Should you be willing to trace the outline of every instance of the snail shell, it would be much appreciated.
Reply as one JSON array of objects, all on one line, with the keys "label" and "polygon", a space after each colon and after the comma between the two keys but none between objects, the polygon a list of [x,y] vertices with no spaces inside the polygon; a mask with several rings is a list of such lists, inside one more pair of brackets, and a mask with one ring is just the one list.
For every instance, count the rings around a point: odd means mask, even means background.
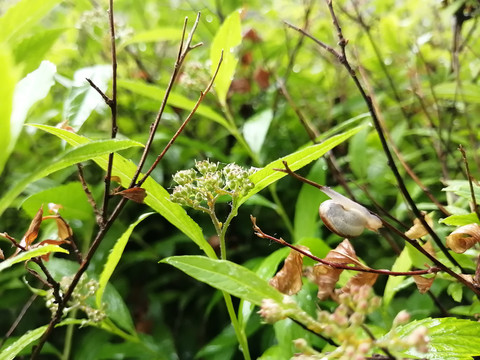
[{"label": "snail shell", "polygon": [[382,221],[376,216],[370,213],[368,209],[327,187],[323,187],[322,191],[331,198],[320,205],[319,212],[321,218],[327,228],[338,235],[344,237],[355,237],[361,235],[365,228],[376,232],[382,225]]}]

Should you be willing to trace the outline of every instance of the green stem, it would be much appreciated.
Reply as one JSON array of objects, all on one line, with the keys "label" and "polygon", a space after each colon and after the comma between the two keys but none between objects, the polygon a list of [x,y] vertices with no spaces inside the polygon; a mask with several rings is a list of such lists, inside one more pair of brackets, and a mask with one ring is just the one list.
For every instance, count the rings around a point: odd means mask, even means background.
[{"label": "green stem", "polygon": [[[232,200],[232,208],[224,224],[219,222],[215,212],[215,198],[209,204],[210,209],[209,213],[220,241],[221,259],[226,260],[227,259],[226,250],[226,232],[232,220],[237,214],[237,207],[236,205],[237,197],[234,196]],[[245,360],[250,360],[251,358],[249,352],[247,337],[243,327],[239,323],[232,301],[231,296],[229,293],[222,291],[229,316]]]},{"label": "green stem", "polygon": [[[70,356],[72,345],[73,334],[75,327],[74,323],[67,326],[67,328],[65,338],[64,348],[63,349],[63,353],[61,357],[62,360],[67,360],[71,357]],[[78,309],[74,309],[71,314],[72,318],[76,318],[76,315],[78,311]]]}]

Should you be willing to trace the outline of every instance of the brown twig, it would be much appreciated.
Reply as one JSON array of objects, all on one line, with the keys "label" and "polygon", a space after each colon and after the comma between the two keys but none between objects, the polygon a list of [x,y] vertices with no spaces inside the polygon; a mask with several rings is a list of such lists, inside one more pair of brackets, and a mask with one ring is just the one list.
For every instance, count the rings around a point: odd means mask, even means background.
[{"label": "brown twig", "polygon": [[200,17],[200,13],[199,12],[184,46],[184,42],[187,26],[188,18],[185,18],[181,42],[172,74],[166,89],[165,94],[154,122],[153,123],[150,128],[150,133],[148,138],[142,155],[138,165],[137,170],[132,178],[129,188],[131,188],[135,186],[142,169],[146,161],[148,153],[154,140],[155,134],[163,114],[169,96],[182,65],[188,53],[195,48],[201,46],[202,42],[192,46],[191,44],[194,33],[198,25]]},{"label": "brown twig", "polygon": [[346,54],[346,46],[348,42],[344,37],[339,23],[333,8],[331,0],[326,0],[327,5],[331,15],[332,21],[337,32],[337,36],[339,40],[340,52],[328,45],[317,39],[305,31],[297,27],[287,23],[287,25],[300,32],[305,35],[327,51],[334,55],[337,59],[345,68],[350,75],[368,108],[385,154],[387,158],[387,162],[396,179],[399,188],[413,212],[433,239],[440,249],[450,261],[453,264],[458,267],[464,272],[463,268],[453,257],[446,248],[438,236],[427,223],[423,215],[417,207],[415,203],[407,189],[402,177],[399,172],[389,148],[375,108],[372,102],[371,97],[365,90],[359,80],[354,69],[351,67]]},{"label": "brown twig", "polygon": [[428,269],[403,272],[395,272],[383,269],[374,269],[367,266],[362,267],[356,266],[350,266],[346,264],[328,261],[320,258],[314,255],[309,252],[287,242],[281,238],[274,237],[263,232],[256,224],[256,218],[250,215],[254,231],[257,237],[274,241],[281,245],[286,246],[322,264],[336,269],[349,270],[360,272],[365,272],[378,274],[392,276],[402,276],[423,275],[435,273],[441,271],[441,269],[437,267],[431,267]]},{"label": "brown twig", "polygon": [[465,166],[467,176],[469,184],[472,202],[474,211],[477,216],[477,218],[480,222],[480,211],[478,207],[475,194],[472,180],[473,178],[470,172],[469,165],[464,147],[461,144],[458,148],[462,155]]},{"label": "brown twig", "polygon": [[164,156],[168,150],[173,144],[177,138],[183,131],[186,126],[190,121],[201,103],[212,87],[217,75],[221,65],[223,61],[223,50],[214,74],[211,79],[209,83],[203,92],[201,92],[199,97],[196,103],[189,114],[173,136],[153,163],[150,168],[136,185],[136,186],[140,187],[150,175],[155,168]]},{"label": "brown twig", "polygon": [[83,171],[83,167],[81,163],[79,163],[78,165],[77,163],[78,175],[79,179],[81,183],[85,194],[86,194],[88,202],[92,206],[96,219],[97,224],[100,225],[102,219],[101,214],[98,208],[95,200],[91,192],[85,179]]},{"label": "brown twig", "polygon": [[[381,219],[384,226],[395,233],[401,237],[436,265],[436,266],[456,279],[461,283],[472,290],[480,298],[480,289],[478,287],[450,269],[432,255],[425,249],[415,240],[408,237],[401,231],[396,228],[376,214],[375,215]],[[299,180],[317,188],[321,190],[325,188],[323,185],[318,184],[295,173],[289,168],[287,163],[284,162],[285,169],[274,169],[274,170],[286,173],[294,177]]]}]

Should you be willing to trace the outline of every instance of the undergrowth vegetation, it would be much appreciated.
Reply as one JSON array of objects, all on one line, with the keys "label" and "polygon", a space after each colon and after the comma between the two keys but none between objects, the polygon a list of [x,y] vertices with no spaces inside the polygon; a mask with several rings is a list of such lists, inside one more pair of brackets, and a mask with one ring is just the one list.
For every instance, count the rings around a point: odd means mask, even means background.
[{"label": "undergrowth vegetation", "polygon": [[480,66],[478,18],[480,7],[477,1],[305,0],[223,0],[161,1],[145,0],[21,0],[0,2],[0,130],[3,142],[0,161],[0,359],[355,359],[480,359],[480,255],[479,165]]}]

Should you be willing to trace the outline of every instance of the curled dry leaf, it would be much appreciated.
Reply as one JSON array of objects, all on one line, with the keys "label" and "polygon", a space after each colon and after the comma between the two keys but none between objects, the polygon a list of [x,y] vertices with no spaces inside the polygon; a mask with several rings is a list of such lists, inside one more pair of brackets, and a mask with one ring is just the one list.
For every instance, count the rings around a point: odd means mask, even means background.
[{"label": "curled dry leaf", "polygon": [[[417,239],[422,237],[428,235],[428,232],[422,224],[418,218],[417,218],[415,219],[414,220],[414,225],[407,231],[405,233],[406,236],[411,239]],[[429,214],[425,214],[424,218],[427,224],[431,227],[433,226],[433,220]]]},{"label": "curled dry leaf", "polygon": [[126,189],[122,191],[116,192],[115,191],[113,195],[120,195],[128,199],[138,203],[143,204],[144,200],[147,195],[145,189],[138,187],[133,187],[135,188]]},{"label": "curled dry leaf", "polygon": [[452,232],[446,239],[446,245],[456,253],[462,253],[474,246],[478,242],[480,242],[480,225],[473,223],[461,227]]},{"label": "curled dry leaf", "polygon": [[[280,271],[269,281],[270,285],[274,287],[278,290],[284,294],[289,295],[293,295],[297,293],[301,290],[302,284],[302,273],[303,257],[304,255],[296,251],[292,250],[291,251],[285,260],[284,265]],[[300,249],[307,251],[309,250],[306,246],[299,246]]]},{"label": "curled dry leaf", "polygon": [[30,225],[27,231],[23,237],[20,243],[20,245],[26,248],[28,248],[35,239],[37,238],[40,226],[42,222],[43,216],[43,204],[37,212]]},{"label": "curled dry leaf", "polygon": [[57,227],[58,231],[58,236],[60,240],[66,240],[72,237],[73,235],[73,231],[67,222],[59,215],[49,215],[51,216],[47,216],[43,217],[43,220],[50,219],[54,219],[56,222]]},{"label": "curled dry leaf", "polygon": [[427,277],[422,276],[418,275],[413,275],[413,278],[415,282],[420,293],[423,294],[427,292],[429,290],[433,283],[435,279],[435,275],[427,278]]},{"label": "curled dry leaf", "polygon": [[[318,285],[318,291],[317,296],[320,300],[324,300],[331,296],[334,290],[343,269],[339,269],[326,265],[320,264],[313,267],[313,270],[307,275],[311,281]],[[358,259],[352,246],[348,239],[346,239],[333,250],[328,253],[324,260],[332,263],[345,264],[354,264],[354,265],[366,268]]]}]

